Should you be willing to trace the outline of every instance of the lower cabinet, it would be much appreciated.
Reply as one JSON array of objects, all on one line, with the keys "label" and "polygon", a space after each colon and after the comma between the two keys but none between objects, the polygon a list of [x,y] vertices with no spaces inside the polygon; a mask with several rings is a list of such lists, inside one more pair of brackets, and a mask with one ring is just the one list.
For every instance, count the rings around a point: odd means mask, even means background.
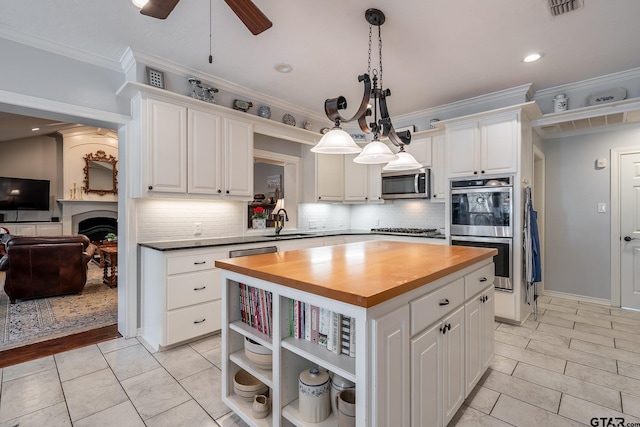
[{"label": "lower cabinet", "polygon": [[2,223],[0,225],[8,229],[12,235],[21,236],[63,236],[63,227],[62,223]]},{"label": "lower cabinet", "polygon": [[467,330],[466,343],[466,357],[465,382],[466,396],[471,392],[485,371],[491,363],[494,349],[494,289],[492,284],[482,292],[470,300],[465,305],[465,326]]},{"label": "lower cabinet", "polygon": [[155,350],[204,335],[221,329],[221,281],[220,270],[214,267],[214,260],[228,258],[228,251],[194,249],[174,251],[160,251],[144,247],[140,250],[142,255],[141,287],[142,323],[141,337]]}]

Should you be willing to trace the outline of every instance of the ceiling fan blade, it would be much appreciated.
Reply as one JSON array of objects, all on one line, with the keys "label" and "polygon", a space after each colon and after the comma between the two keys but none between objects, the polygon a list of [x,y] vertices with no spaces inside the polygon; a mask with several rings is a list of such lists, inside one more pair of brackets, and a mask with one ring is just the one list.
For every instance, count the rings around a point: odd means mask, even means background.
[{"label": "ceiling fan blade", "polygon": [[224,0],[227,4],[251,32],[253,35],[257,35],[266,30],[272,27],[273,24],[251,0]]},{"label": "ceiling fan blade", "polygon": [[160,19],[166,19],[180,0],[149,0],[145,5],[140,11],[141,14]]}]

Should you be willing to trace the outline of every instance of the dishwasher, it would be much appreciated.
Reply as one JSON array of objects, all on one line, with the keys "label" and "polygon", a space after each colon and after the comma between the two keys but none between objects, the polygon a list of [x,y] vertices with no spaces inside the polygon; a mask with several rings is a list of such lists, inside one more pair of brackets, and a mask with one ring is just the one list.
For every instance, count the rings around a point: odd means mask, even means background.
[{"label": "dishwasher", "polygon": [[229,251],[229,257],[232,258],[269,253],[273,253],[277,252],[277,246],[267,246],[267,247],[233,250]]}]

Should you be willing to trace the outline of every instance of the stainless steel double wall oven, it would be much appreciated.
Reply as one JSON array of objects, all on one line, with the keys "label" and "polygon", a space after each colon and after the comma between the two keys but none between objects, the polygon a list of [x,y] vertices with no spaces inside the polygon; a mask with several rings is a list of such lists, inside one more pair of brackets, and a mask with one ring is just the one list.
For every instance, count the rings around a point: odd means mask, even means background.
[{"label": "stainless steel double wall oven", "polygon": [[490,179],[478,179],[459,181],[451,181],[451,244],[456,245],[480,247],[497,249],[499,254],[494,257],[495,269],[495,290],[513,292],[513,252],[512,248],[513,244],[513,177],[502,177]]}]

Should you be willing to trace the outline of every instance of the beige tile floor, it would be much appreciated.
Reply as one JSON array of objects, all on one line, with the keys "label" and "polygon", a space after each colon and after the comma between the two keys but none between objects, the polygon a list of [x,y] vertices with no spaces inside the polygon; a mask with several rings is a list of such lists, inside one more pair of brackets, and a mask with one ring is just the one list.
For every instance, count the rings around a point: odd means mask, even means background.
[{"label": "beige tile floor", "polygon": [[[496,322],[495,336],[496,344],[494,362],[449,426],[561,426],[604,425],[591,423],[592,418],[624,418],[624,423],[640,423],[640,313],[556,298],[541,297],[538,321],[530,319],[521,327]],[[166,351],[151,354],[137,339],[119,339],[0,369],[0,426],[118,426],[245,426],[220,400],[221,371],[220,336],[213,336]]]}]

